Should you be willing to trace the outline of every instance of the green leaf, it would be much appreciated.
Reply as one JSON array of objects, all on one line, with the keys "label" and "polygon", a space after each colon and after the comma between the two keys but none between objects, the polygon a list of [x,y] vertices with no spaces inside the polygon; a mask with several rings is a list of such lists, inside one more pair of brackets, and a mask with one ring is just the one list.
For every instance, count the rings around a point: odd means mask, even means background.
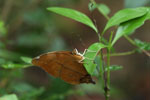
[{"label": "green leaf", "polygon": [[133,19],[123,23],[118,27],[116,34],[112,42],[112,44],[113,46],[115,42],[125,34],[127,35],[131,35],[135,30],[144,24],[144,23],[147,19],[148,13],[146,15]]},{"label": "green leaf", "polygon": [[110,9],[108,8],[109,7],[104,4],[97,4],[97,7],[99,11],[100,12],[105,16],[106,16],[110,13]]},{"label": "green leaf", "polygon": [[119,25],[121,23],[125,22],[129,20],[134,19],[138,17],[140,17],[144,15],[148,12],[149,9],[146,7],[140,7],[138,8],[129,8],[121,10],[115,14],[115,15],[111,17],[109,21],[107,23],[105,27],[104,32],[109,28],[113,26]]},{"label": "green leaf", "polygon": [[[120,70],[124,67],[116,65],[112,65],[110,66],[109,67],[110,72],[111,71]],[[106,71],[109,69],[106,67],[105,70]]]},{"label": "green leaf", "polygon": [[102,16],[105,16],[107,19],[107,16],[110,12],[110,10],[107,5],[103,4],[95,4],[97,3],[93,1],[92,3],[90,2],[88,6],[90,11],[92,11],[96,9],[97,8],[100,13],[104,15]]},{"label": "green leaf", "polygon": [[133,32],[134,31],[141,26],[142,26],[147,19],[148,13],[147,14],[141,17],[137,18],[134,19],[129,21],[122,24],[121,26],[125,27],[124,33],[127,35],[131,35]]},{"label": "green leaf", "polygon": [[88,62],[84,63],[84,65],[87,71],[90,75],[94,75],[93,74],[96,68],[97,64],[93,64],[95,63],[88,61],[90,62],[86,63]]},{"label": "green leaf", "polygon": [[140,49],[145,50],[150,50],[150,43],[141,41],[137,39],[134,40],[136,44]]},{"label": "green leaf", "polygon": [[98,53],[101,49],[106,47],[104,44],[100,43],[93,43],[87,50],[87,51],[84,56],[85,57],[84,61],[84,65],[89,74],[92,75],[96,67],[96,63],[95,65],[93,62],[96,57]]},{"label": "green leaf", "polygon": [[97,32],[99,31],[97,29],[89,17],[82,13],[76,10],[71,9],[67,8],[57,7],[50,7],[46,9],[48,10],[58,14],[72,19],[79,22],[84,24],[90,27],[96,31]]},{"label": "green leaf", "polygon": [[149,9],[147,16],[147,20],[148,18],[150,21],[150,6]]},{"label": "green leaf", "polygon": [[31,64],[32,62],[32,58],[28,57],[21,57],[21,60],[28,64]]},{"label": "green leaf", "polygon": [[4,25],[3,21],[0,20],[0,36],[2,36],[6,35],[7,30],[6,29]]},{"label": "green leaf", "polygon": [[94,4],[90,2],[88,5],[89,10],[92,11],[96,8],[96,4],[95,6]]},{"label": "green leaf", "polygon": [[5,95],[1,97],[0,96],[0,100],[18,100],[17,96],[14,94],[8,94],[10,95]]},{"label": "green leaf", "polygon": [[110,9],[108,8],[109,7],[104,4],[96,4],[95,2],[91,3],[91,1],[88,6],[90,11],[92,11],[97,8],[99,12],[103,14],[105,16],[106,16],[110,13]]},{"label": "green leaf", "polygon": [[21,68],[25,68],[30,66],[31,65],[19,64],[15,64],[11,62],[10,63],[4,64],[2,66],[3,68],[8,69]]}]

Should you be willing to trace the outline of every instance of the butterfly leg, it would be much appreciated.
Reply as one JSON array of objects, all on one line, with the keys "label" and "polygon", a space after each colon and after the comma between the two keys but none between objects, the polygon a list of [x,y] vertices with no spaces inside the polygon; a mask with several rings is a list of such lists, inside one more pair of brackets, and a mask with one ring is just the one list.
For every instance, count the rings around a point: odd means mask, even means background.
[{"label": "butterfly leg", "polygon": [[84,59],[77,61],[80,63],[86,63],[82,61],[85,59],[86,59],[90,61],[95,61],[92,59],[84,57]]},{"label": "butterfly leg", "polygon": [[90,50],[86,49],[85,49],[82,55],[85,55],[86,52],[97,52],[95,51]]}]

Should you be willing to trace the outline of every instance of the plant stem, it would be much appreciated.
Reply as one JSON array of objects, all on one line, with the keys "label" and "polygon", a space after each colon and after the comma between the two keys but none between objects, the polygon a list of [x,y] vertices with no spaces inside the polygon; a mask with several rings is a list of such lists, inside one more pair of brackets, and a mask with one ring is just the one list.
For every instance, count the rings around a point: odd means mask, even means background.
[{"label": "plant stem", "polygon": [[[103,60],[103,54],[101,49],[100,52],[100,56],[99,54],[100,58],[100,67],[99,65],[100,69],[99,71],[100,79],[102,84],[102,88],[106,87],[105,86],[104,73],[105,73],[104,69]],[[99,41],[101,44],[101,37],[99,33],[100,32],[96,32],[97,36],[98,34]],[[90,0],[90,2],[92,2],[95,6],[96,4],[96,2],[94,0]],[[95,20],[93,20],[94,24],[98,30],[98,28]]]},{"label": "plant stem", "polygon": [[102,83],[102,87],[104,90],[105,85],[104,78],[104,74],[105,70],[104,72],[103,58],[102,49],[100,52],[100,70],[99,71],[100,79]]},{"label": "plant stem", "polygon": [[[100,63],[101,61],[100,66],[100,77],[102,84],[102,88],[104,88],[104,93],[105,91],[104,96],[105,94],[105,100],[109,100],[109,93],[110,89],[109,91],[110,83],[110,68],[109,70],[110,62],[110,51],[111,45],[110,45],[107,50],[108,50],[107,55],[107,66],[108,70],[107,71],[107,75],[106,72],[103,70],[105,70],[103,62],[104,60],[102,50],[100,52]],[[97,34],[99,38],[99,41],[101,44],[102,40],[102,39],[98,31]],[[95,6],[96,4],[95,0],[90,0]],[[111,43],[113,32],[112,33],[109,40],[110,40]],[[103,16],[108,20],[109,20],[109,17],[107,16]],[[99,11],[101,12],[100,9]],[[103,32],[102,35],[103,37]]]},{"label": "plant stem", "polygon": [[107,70],[108,68],[107,72],[107,76],[105,82],[106,84],[104,88],[105,94],[105,99],[108,100],[109,100],[110,92],[109,94],[110,90],[110,68],[109,70],[110,62],[110,50],[111,49],[107,48]]},{"label": "plant stem", "polygon": [[110,68],[109,70],[110,62],[110,56],[111,46],[112,48],[111,44],[113,33],[112,31],[109,39],[109,44],[107,48],[107,70],[108,68],[107,73],[106,85],[105,90],[105,96],[106,100],[109,100],[110,92],[109,94],[110,90]]},{"label": "plant stem", "polygon": [[[131,51],[119,53],[113,53],[109,55],[111,56],[123,56],[130,55],[136,52],[136,50],[133,50]],[[107,55],[104,55],[105,58]]]}]

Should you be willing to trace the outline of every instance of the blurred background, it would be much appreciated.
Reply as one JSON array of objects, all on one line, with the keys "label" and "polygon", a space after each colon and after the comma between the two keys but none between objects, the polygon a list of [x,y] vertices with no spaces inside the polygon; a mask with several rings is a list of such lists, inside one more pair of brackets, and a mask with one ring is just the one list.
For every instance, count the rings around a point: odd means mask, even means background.
[{"label": "blurred background", "polygon": [[[89,0],[0,0],[0,92],[0,97],[4,95],[14,93],[18,96],[19,100],[104,100],[103,91],[100,84],[98,79],[95,78],[97,84],[95,85],[85,84],[74,86],[66,83],[59,79],[53,78],[40,68],[33,66],[25,68],[5,69],[1,65],[7,63],[22,63],[20,57],[23,56],[34,57],[46,52],[55,51],[68,50],[72,51],[75,47],[81,52],[93,43],[98,41],[97,36],[93,30],[86,26],[82,24],[72,20],[55,14],[46,10],[47,7],[56,6],[62,7],[71,8],[75,9],[84,13],[90,17],[96,19],[99,30],[101,33],[107,21],[96,9],[92,14],[88,9]],[[127,56],[113,57],[111,59],[111,64],[123,65],[123,69],[118,71],[113,71],[111,74],[111,100],[150,100],[150,58],[143,53],[137,54]],[[125,8],[130,8],[142,6],[150,6],[150,1],[148,0],[96,0],[97,3],[103,3],[107,5],[111,10],[110,17],[119,10]],[[138,29],[132,37],[133,38],[137,38],[143,41],[150,42],[150,21],[147,21],[143,26]],[[123,52],[131,50],[135,47],[128,43],[129,42],[122,37],[115,45],[116,52]],[[106,38],[110,35],[108,31],[105,36]]]}]

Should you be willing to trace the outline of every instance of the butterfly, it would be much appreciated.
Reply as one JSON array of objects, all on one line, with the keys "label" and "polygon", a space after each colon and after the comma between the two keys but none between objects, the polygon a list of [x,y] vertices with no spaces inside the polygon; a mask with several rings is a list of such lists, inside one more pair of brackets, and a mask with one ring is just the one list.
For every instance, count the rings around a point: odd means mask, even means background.
[{"label": "butterfly", "polygon": [[76,84],[86,83],[90,83],[95,84],[95,83],[92,79],[92,78],[88,73],[85,68],[82,61],[84,60],[84,56],[77,51],[77,49],[75,49],[71,52],[72,51],[59,51],[49,52],[36,57],[32,59],[32,63],[33,65],[41,67],[43,69],[51,75],[57,78],[59,78],[63,80],[68,83],[75,85]]}]

